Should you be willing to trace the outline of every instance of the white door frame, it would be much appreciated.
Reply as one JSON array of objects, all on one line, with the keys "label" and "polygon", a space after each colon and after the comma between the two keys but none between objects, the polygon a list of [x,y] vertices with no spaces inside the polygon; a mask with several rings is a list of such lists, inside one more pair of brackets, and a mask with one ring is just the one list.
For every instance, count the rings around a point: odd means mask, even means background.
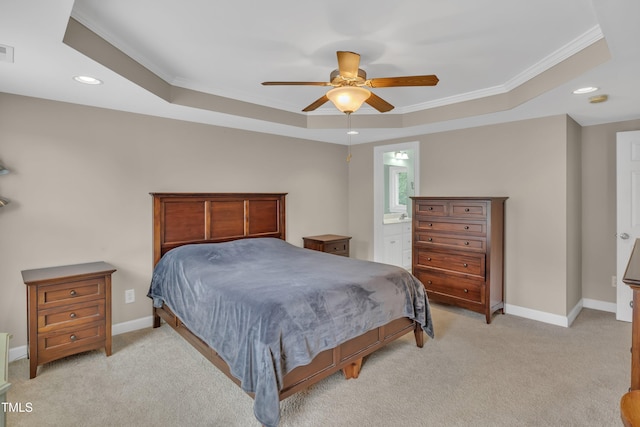
[{"label": "white door frame", "polygon": [[616,233],[616,256],[617,262],[616,277],[617,292],[616,299],[616,319],[631,322],[632,318],[632,309],[630,304],[633,299],[633,293],[630,287],[622,282],[623,276],[636,239],[640,237],[640,131],[631,131],[629,132],[618,132],[616,142],[616,182],[617,186],[616,203],[617,212]]},{"label": "white door frame", "polygon": [[[414,176],[414,194],[419,196],[420,168],[420,164],[419,141],[408,142],[374,147],[373,183],[374,185],[373,212],[374,228],[374,261],[382,261],[384,254],[384,241],[383,230],[384,208],[384,160],[383,156],[384,152],[409,150],[413,150]],[[408,212],[409,216],[412,213]]]}]

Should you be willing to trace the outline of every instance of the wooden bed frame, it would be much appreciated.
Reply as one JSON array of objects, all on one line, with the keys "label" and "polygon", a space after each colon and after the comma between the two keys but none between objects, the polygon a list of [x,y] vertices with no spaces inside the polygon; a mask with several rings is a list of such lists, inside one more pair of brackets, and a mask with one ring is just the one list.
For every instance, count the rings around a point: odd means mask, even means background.
[{"label": "wooden bed frame", "polygon": [[[154,266],[166,251],[185,244],[221,242],[253,237],[273,237],[285,240],[285,193],[150,193],[153,197],[153,262]],[[423,347],[424,335],[421,326],[409,318],[399,318],[385,325],[369,331],[334,348],[326,350],[317,355],[310,364],[299,367],[286,374],[280,396],[281,400],[342,369],[346,379],[358,377],[363,358],[392,341],[413,330],[417,347]],[[181,335],[239,386],[241,382],[231,374],[228,365],[214,350],[188,330],[178,317],[167,307],[153,308],[154,328],[159,327],[161,318]]]}]

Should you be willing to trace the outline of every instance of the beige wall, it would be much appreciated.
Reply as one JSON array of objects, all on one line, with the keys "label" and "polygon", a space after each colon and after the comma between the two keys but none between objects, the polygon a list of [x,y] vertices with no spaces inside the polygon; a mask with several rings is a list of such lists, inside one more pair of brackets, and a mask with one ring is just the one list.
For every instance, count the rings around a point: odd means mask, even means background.
[{"label": "beige wall", "polygon": [[[103,260],[112,263],[118,270],[113,277],[113,320],[115,324],[151,315],[150,299],[146,298],[152,267],[151,191],[223,192],[287,192],[287,241],[300,246],[304,235],[328,233],[347,233],[347,181],[346,146],[294,139],[17,96],[0,93],[0,162],[13,172],[0,178],[0,194],[13,202],[0,211],[0,330],[13,334],[12,348],[26,344],[26,300],[20,270]],[[137,302],[124,305],[124,290],[134,288]]]},{"label": "beige wall", "polygon": [[506,299],[509,304],[564,316],[567,312],[567,135],[568,117],[558,116],[440,133],[355,147],[349,172],[351,199],[349,228],[357,247],[356,256],[369,259],[373,254],[372,183],[373,146],[416,140],[420,141],[420,196],[509,196],[506,205]]},{"label": "beige wall", "polygon": [[[506,296],[508,304],[565,316],[581,298],[613,303],[616,297],[610,281],[615,272],[615,139],[617,131],[640,130],[640,120],[580,128],[571,118],[560,116],[474,128],[354,146],[351,164],[345,163],[346,147],[9,95],[0,93],[0,161],[13,172],[0,178],[0,194],[14,202],[0,211],[0,330],[13,333],[12,348],[26,344],[25,290],[19,272],[24,269],[100,260],[111,262],[119,269],[114,276],[114,324],[149,316],[150,304],[145,297],[151,270],[151,191],[243,191],[288,192],[288,241],[301,246],[301,236],[328,232],[352,234],[352,256],[373,259],[373,146],[418,140],[421,144],[421,195],[506,195]],[[137,303],[124,305],[124,289],[136,289]]]},{"label": "beige wall", "polygon": [[616,303],[616,291],[611,285],[611,276],[616,274],[616,132],[640,129],[640,120],[581,127],[569,117],[559,116],[400,139],[356,146],[349,171],[351,200],[349,214],[349,228],[357,245],[354,256],[373,259],[373,218],[369,208],[373,205],[373,146],[417,140],[421,141],[421,195],[506,195],[510,197],[506,204],[507,216],[506,297],[509,304],[565,316],[583,299],[607,303]]}]

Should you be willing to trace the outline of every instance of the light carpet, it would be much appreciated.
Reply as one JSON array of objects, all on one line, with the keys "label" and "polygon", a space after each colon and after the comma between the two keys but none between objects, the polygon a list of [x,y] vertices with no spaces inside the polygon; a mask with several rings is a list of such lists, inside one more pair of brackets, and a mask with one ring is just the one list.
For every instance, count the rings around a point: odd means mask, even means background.
[{"label": "light carpet", "polygon": [[[584,309],[569,329],[508,315],[496,315],[491,325],[484,324],[484,316],[455,308],[432,304],[436,339],[426,339],[424,349],[417,348],[411,333],[365,359],[359,379],[346,380],[338,373],[281,402],[281,427],[355,426],[620,426],[619,401],[630,385],[630,358],[631,324],[615,321],[615,314]],[[6,398],[10,403],[32,404],[32,412],[8,412],[6,426],[260,426],[253,415],[251,399],[166,324],[157,329],[145,329],[113,337],[113,355],[107,358],[102,351],[87,352],[40,366],[36,379],[28,379],[28,359],[14,361],[9,366],[9,380],[12,384]]]}]

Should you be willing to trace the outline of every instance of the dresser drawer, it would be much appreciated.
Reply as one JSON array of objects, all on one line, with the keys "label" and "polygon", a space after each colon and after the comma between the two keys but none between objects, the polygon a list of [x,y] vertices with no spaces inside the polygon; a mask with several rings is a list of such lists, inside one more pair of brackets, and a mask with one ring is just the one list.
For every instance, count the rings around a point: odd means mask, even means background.
[{"label": "dresser drawer", "polygon": [[416,234],[416,244],[425,244],[456,249],[464,249],[485,252],[486,250],[486,239],[481,237],[467,236],[457,236],[440,234],[433,232],[418,232]]},{"label": "dresser drawer", "polygon": [[481,236],[486,235],[486,222],[474,222],[444,221],[432,218],[417,218],[415,222],[416,227],[416,231],[432,231],[448,233],[452,233],[469,234]]},{"label": "dresser drawer", "polygon": [[415,206],[414,216],[431,216],[442,217],[448,215],[448,201],[428,200],[430,201],[422,201],[418,202]]},{"label": "dresser drawer", "polygon": [[82,351],[95,348],[97,343],[101,343],[105,341],[105,327],[104,322],[96,324],[86,325],[77,329],[61,332],[42,334],[38,334],[38,362],[42,363]]},{"label": "dresser drawer", "polygon": [[83,325],[97,321],[103,321],[105,317],[105,299],[91,301],[86,303],[78,303],[62,307],[46,309],[38,311],[38,332],[41,333],[54,331],[69,328],[76,328]]},{"label": "dresser drawer", "polygon": [[467,300],[476,303],[484,304],[485,300],[485,294],[484,290],[485,282],[480,279],[474,279],[458,275],[450,274],[443,274],[427,269],[420,269],[416,271],[416,276],[423,284],[427,292]]},{"label": "dresser drawer", "polygon": [[461,201],[452,201],[450,204],[450,216],[470,218],[486,218],[487,214],[487,202]]},{"label": "dresser drawer", "polygon": [[478,276],[484,279],[485,275],[485,254],[478,253],[478,254],[471,253],[465,254],[450,252],[441,252],[423,249],[419,249],[417,253],[417,264],[421,267],[434,268],[451,271]]},{"label": "dresser drawer", "polygon": [[102,276],[95,278],[71,282],[41,286],[38,287],[37,296],[37,301],[38,309],[53,307],[57,307],[73,303],[85,302],[97,299],[101,299],[105,298],[105,278]]}]

